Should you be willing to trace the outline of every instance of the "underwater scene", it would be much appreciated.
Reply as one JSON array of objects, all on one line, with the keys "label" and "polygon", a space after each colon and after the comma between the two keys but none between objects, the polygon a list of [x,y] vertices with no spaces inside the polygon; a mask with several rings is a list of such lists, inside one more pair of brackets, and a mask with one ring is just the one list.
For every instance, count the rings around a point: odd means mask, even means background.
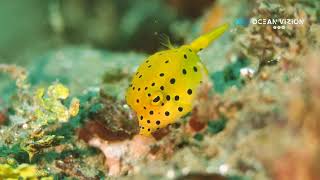
[{"label": "underwater scene", "polygon": [[320,180],[320,0],[75,0],[12,0],[0,1],[0,180],[102,180],[107,179],[142,180]]}]

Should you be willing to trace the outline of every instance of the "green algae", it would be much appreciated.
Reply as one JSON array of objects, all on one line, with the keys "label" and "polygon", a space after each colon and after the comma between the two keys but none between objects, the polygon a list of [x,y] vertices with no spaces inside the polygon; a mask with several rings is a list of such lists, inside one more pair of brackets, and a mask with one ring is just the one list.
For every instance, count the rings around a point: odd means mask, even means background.
[{"label": "green algae", "polygon": [[240,88],[244,85],[244,82],[240,75],[240,70],[243,68],[248,66],[248,61],[242,60],[237,60],[235,63],[229,64],[223,68],[223,70],[212,73],[210,76],[214,84],[214,90],[219,93],[222,93],[227,89],[231,87],[235,87]]},{"label": "green algae", "polygon": [[220,132],[225,128],[227,121],[225,118],[220,118],[222,119],[213,120],[209,121],[208,124],[208,128],[207,130],[209,133],[216,134]]}]

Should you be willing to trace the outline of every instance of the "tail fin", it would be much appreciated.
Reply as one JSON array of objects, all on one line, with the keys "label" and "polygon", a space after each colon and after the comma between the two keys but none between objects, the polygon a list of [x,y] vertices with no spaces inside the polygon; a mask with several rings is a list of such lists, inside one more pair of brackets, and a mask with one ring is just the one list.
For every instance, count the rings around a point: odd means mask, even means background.
[{"label": "tail fin", "polygon": [[226,23],[216,28],[212,31],[208,33],[201,36],[195,40],[190,44],[192,50],[196,52],[200,51],[205,48],[210,44],[216,39],[222,35],[229,27],[229,24]]}]

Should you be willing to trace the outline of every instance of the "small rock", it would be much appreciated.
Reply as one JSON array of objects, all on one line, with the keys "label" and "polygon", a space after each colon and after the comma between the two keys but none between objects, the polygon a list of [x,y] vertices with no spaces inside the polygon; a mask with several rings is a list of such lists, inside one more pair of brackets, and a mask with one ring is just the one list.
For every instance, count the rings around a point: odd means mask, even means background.
[{"label": "small rock", "polygon": [[252,68],[244,67],[246,68],[241,68],[240,71],[241,76],[245,78],[252,78],[255,72]]},{"label": "small rock", "polygon": [[7,118],[4,112],[0,112],[0,125],[2,125],[6,122]]}]

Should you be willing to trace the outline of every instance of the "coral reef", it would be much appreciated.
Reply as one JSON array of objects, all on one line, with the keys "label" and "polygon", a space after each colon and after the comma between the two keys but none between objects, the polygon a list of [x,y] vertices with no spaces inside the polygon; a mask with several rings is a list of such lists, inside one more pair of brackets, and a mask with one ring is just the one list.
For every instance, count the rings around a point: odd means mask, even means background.
[{"label": "coral reef", "polygon": [[53,180],[53,177],[44,177],[46,176],[42,173],[37,171],[37,170],[36,166],[26,164],[22,164],[15,168],[14,168],[7,164],[0,164],[0,178],[5,179],[11,180],[18,179],[27,179],[34,180],[38,179],[45,180]]},{"label": "coral reef", "polygon": [[[252,3],[246,0],[234,2],[229,0],[203,1],[197,5],[185,4],[180,0],[154,1],[161,6],[155,8],[151,2],[140,1],[130,2],[124,11],[115,19],[120,7],[118,3],[110,1],[99,2],[89,7],[96,18],[86,16],[81,7],[75,19],[70,19],[77,3],[73,1],[67,2],[53,1],[50,5],[50,27],[61,36],[66,35],[85,25],[93,29],[79,29],[75,35],[69,38],[74,39],[78,36],[95,43],[95,47],[108,47],[112,50],[98,50],[84,46],[63,46],[31,58],[22,66],[0,63],[0,179],[110,179],[205,179],[238,180],[265,179],[288,180],[309,180],[320,179],[319,162],[320,147],[319,142],[320,82],[319,78],[320,70],[320,6],[318,1],[307,0],[303,1],[293,0],[283,1],[257,0]],[[210,30],[222,22],[233,21],[239,17],[262,18],[295,18],[305,20],[303,25],[286,24],[284,29],[274,29],[272,25],[249,23],[247,27],[232,26],[231,30],[215,43],[199,54],[208,70],[208,79],[202,83],[195,96],[191,112],[183,116],[180,120],[154,132],[150,137],[139,135],[138,117],[125,100],[125,92],[138,66],[147,55],[133,52],[113,52],[113,48],[122,47],[126,50],[134,45],[136,50],[143,46],[131,42],[126,46],[120,44],[133,37],[138,38],[147,30],[153,31],[166,25],[175,39],[184,39],[186,44],[199,35]],[[143,26],[148,19],[152,19],[157,13],[164,24]],[[103,27],[98,34],[93,33],[106,16],[111,29]],[[109,14],[105,13],[106,7],[117,7]],[[175,12],[165,15],[160,9]],[[150,36],[146,35],[146,47],[150,42]],[[145,51],[154,50],[155,46],[151,45]],[[83,8],[86,1],[82,1],[78,5]],[[112,46],[115,38],[121,40]],[[86,17],[81,23],[78,17]],[[111,40],[104,44],[103,38]],[[195,8],[194,12],[186,11],[191,8]],[[118,26],[119,32],[113,33]],[[192,16],[191,20],[185,19]]]}]

